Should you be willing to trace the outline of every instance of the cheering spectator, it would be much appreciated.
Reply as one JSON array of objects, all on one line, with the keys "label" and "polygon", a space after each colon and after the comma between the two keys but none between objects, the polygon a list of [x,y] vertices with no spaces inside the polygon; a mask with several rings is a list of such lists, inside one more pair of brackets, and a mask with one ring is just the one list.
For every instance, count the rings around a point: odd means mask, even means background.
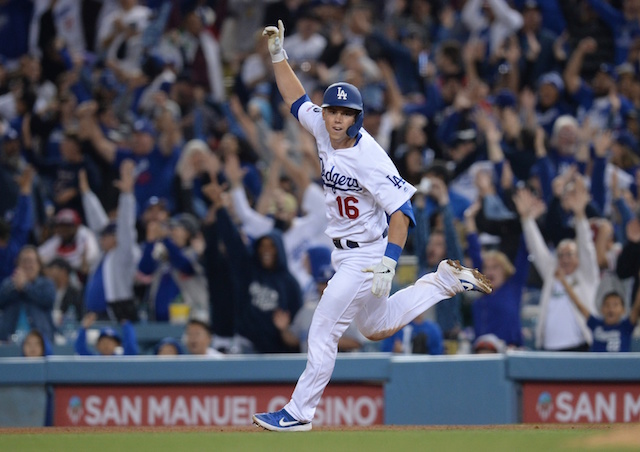
[{"label": "cheering spectator", "polygon": [[522,85],[532,87],[542,74],[557,69],[558,63],[555,58],[553,47],[556,37],[553,32],[543,27],[541,7],[537,0],[525,0],[522,7],[521,12],[523,20],[523,25],[518,34],[519,43],[522,50],[522,56],[520,60],[520,72],[522,80]]},{"label": "cheering spectator", "polygon": [[133,285],[138,256],[136,241],[135,219],[136,205],[133,193],[135,176],[134,171],[134,163],[130,160],[124,160],[120,167],[120,179],[115,183],[120,192],[116,221],[110,222],[97,196],[90,190],[86,175],[83,171],[80,176],[80,189],[88,223],[92,229],[99,232],[102,253],[96,265],[92,267],[86,285],[84,295],[86,310],[100,315],[102,319],[108,318],[119,321],[126,319],[137,322],[138,316],[133,290]]},{"label": "cheering spectator", "polygon": [[81,219],[76,211],[69,209],[63,209],[54,216],[54,235],[48,239],[38,247],[38,252],[44,264],[47,265],[57,257],[64,259],[70,264],[75,274],[76,280],[84,281],[89,270],[98,261],[100,253],[98,241],[93,231],[81,223]]},{"label": "cheering spectator", "polygon": [[483,354],[504,353],[507,348],[505,343],[494,334],[485,334],[476,338],[473,344],[473,354]]},{"label": "cheering spectator", "polygon": [[31,197],[34,172],[31,167],[26,167],[18,178],[20,190],[20,194],[10,222],[0,219],[0,281],[2,281],[13,273],[16,258],[20,250],[27,242],[30,233],[34,225],[32,199]]},{"label": "cheering spectator", "polygon": [[156,344],[154,348],[154,354],[158,356],[162,355],[163,356],[180,355],[184,354],[183,346],[181,345],[179,341],[171,337],[168,337],[163,339]]},{"label": "cheering spectator", "polygon": [[[503,251],[495,250],[481,251],[475,219],[482,205],[478,202],[472,205],[465,213],[465,225],[468,247],[467,254],[471,257],[474,267],[478,268],[489,280],[492,284],[493,292],[487,295],[482,295],[473,301],[472,312],[474,330],[476,337],[491,333],[510,346],[518,347],[522,345],[521,318],[521,303],[523,290],[526,284],[529,271],[528,255],[524,241],[521,237],[517,256],[513,264]],[[538,208],[543,208],[543,202],[539,202],[534,205]]]},{"label": "cheering spectator", "polygon": [[102,159],[110,165],[117,169],[124,160],[129,159],[133,160],[136,165],[135,195],[138,208],[146,205],[147,200],[156,195],[167,200],[170,211],[173,207],[172,184],[175,169],[179,156],[181,137],[175,121],[164,119],[161,123],[163,127],[156,137],[156,129],[146,118],[138,119],[133,124],[133,133],[130,149],[122,148],[116,143],[106,138],[96,119],[97,104],[91,101],[79,106],[80,126],[89,136],[92,144]]},{"label": "cheering spectator", "polygon": [[[282,234],[282,239],[289,271],[295,278],[303,291],[307,291],[314,282],[303,264],[304,252],[311,246],[323,245],[332,246],[331,242],[324,233],[327,223],[325,213],[316,206],[324,204],[324,196],[321,187],[312,181],[306,168],[300,167],[291,161],[288,144],[280,134],[273,136],[271,147],[274,157],[270,170],[269,180],[265,185],[260,203],[268,204],[271,216],[263,215],[250,207],[242,181],[243,173],[235,156],[228,156],[226,160],[225,173],[231,184],[231,193],[234,211],[241,223],[243,231],[254,240],[278,229]],[[302,197],[301,206],[305,216],[298,216],[298,201],[294,195],[275,186],[280,182],[280,168],[284,168],[287,174],[295,182],[295,186]]]},{"label": "cheering spectator", "polygon": [[470,0],[465,3],[461,13],[461,17],[462,21],[471,32],[471,39],[478,39],[483,43],[486,49],[486,55],[491,58],[495,58],[507,38],[511,36],[521,28],[523,24],[522,15],[517,11],[511,8],[505,0]]},{"label": "cheering spectator", "polygon": [[53,353],[51,343],[46,339],[43,336],[38,330],[32,329],[26,335],[21,345],[22,356],[29,358],[39,358],[51,355]]},{"label": "cheering spectator", "polygon": [[[295,350],[288,346],[282,338],[282,325],[275,325],[274,315],[278,310],[287,311],[292,319],[301,307],[302,297],[300,286],[287,268],[287,261],[281,235],[276,229],[254,241],[251,248],[246,246],[238,229],[231,219],[228,212],[219,201],[214,201],[218,233],[228,251],[230,269],[241,276],[239,283],[243,293],[236,309],[237,347],[244,352],[257,351],[263,353],[290,352]],[[207,191],[212,195],[220,195],[219,191]]]},{"label": "cheering spectator", "polygon": [[139,75],[144,48],[143,47],[142,34],[149,24],[151,14],[151,10],[145,6],[138,4],[138,0],[119,0],[119,7],[105,17],[99,25],[97,38],[100,50],[105,54],[108,66],[115,70],[123,77]]},{"label": "cheering spectator", "polygon": [[596,51],[599,43],[592,37],[588,37],[581,40],[569,59],[565,68],[563,76],[568,94],[578,106],[579,119],[589,118],[590,126],[602,129],[608,128],[614,130],[619,130],[625,127],[624,117],[632,107],[630,101],[617,93],[615,81],[616,76],[614,67],[610,64],[604,63],[600,65],[589,85],[581,78],[580,74],[585,56]]},{"label": "cheering spectator", "polygon": [[135,331],[131,323],[125,320],[122,324],[122,337],[113,327],[107,327],[101,328],[95,346],[95,352],[88,347],[87,340],[87,330],[93,325],[97,318],[96,313],[90,312],[83,317],[74,346],[76,354],[83,356],[91,356],[95,355],[106,356],[129,355],[138,355],[139,353]]},{"label": "cheering spectator", "polygon": [[540,310],[536,331],[536,348],[552,351],[587,351],[592,341],[592,336],[583,317],[575,308],[568,294],[555,275],[557,269],[561,269],[569,280],[575,292],[589,312],[595,311],[595,295],[600,279],[600,274],[590,227],[584,211],[588,202],[588,193],[581,177],[577,177],[573,188],[566,198],[567,205],[573,210],[575,221],[576,239],[564,239],[557,245],[555,256],[548,248],[536,222],[536,218],[543,211],[535,197],[526,189],[519,190],[514,199],[521,221],[527,247],[533,258],[533,263],[543,280],[543,286],[540,301]]},{"label": "cheering spectator", "polygon": [[39,330],[46,339],[53,342],[54,328],[52,316],[52,310],[55,299],[55,287],[52,281],[43,275],[43,266],[36,248],[31,245],[25,245],[18,254],[16,267],[12,275],[4,280],[0,286],[0,308],[2,312],[0,319],[0,341],[7,341],[17,328],[21,313],[24,309],[30,328]]},{"label": "cheering spectator", "polygon": [[591,352],[629,352],[632,334],[640,314],[640,293],[636,294],[635,301],[629,314],[625,318],[625,309],[624,294],[615,291],[604,294],[600,303],[600,310],[601,316],[596,316],[589,311],[581,301],[564,275],[561,269],[557,269],[556,278],[560,281],[578,310],[585,318],[593,336],[593,341],[590,348]]},{"label": "cheering spectator", "polygon": [[206,9],[194,2],[183,2],[183,28],[180,36],[179,47],[184,59],[184,69],[194,84],[203,87],[215,102],[221,102],[225,100],[225,95],[220,45],[214,36],[207,28],[210,24],[206,14]]},{"label": "cheering spectator", "polygon": [[185,303],[190,308],[190,316],[208,324],[210,317],[207,284],[203,269],[199,262],[199,257],[192,246],[192,242],[200,232],[199,222],[193,215],[184,213],[172,218],[168,224],[154,222],[148,223],[146,238],[138,268],[144,275],[152,275],[152,279],[147,296],[153,319],[157,321],[169,321],[170,305],[174,303]]},{"label": "cheering spectator", "polygon": [[53,310],[53,317],[55,326],[60,327],[65,317],[73,321],[80,321],[84,313],[84,304],[81,290],[71,284],[72,269],[68,262],[61,258],[56,258],[45,267],[45,274],[54,282],[56,289],[56,295]]},{"label": "cheering spectator", "polygon": [[195,319],[190,319],[187,324],[185,330],[185,342],[188,353],[192,355],[204,355],[212,357],[221,357],[223,354],[210,346],[212,339],[210,329],[208,324],[202,321]]},{"label": "cheering spectator", "polygon": [[442,331],[438,324],[426,318],[426,313],[422,313],[394,335],[383,340],[381,344],[381,351],[405,354],[419,354],[440,355],[444,352]]},{"label": "cheering spectator", "polygon": [[[411,235],[419,262],[418,276],[434,271],[441,260],[447,258],[459,260],[463,259],[463,254],[454,223],[453,207],[447,186],[447,173],[445,168],[434,164],[427,172],[428,188],[423,185],[420,193],[414,196],[413,206],[416,220],[416,226]],[[444,303],[436,304],[436,319],[446,338],[456,337],[462,325],[461,310],[461,297],[456,295]]]},{"label": "cheering spectator", "polygon": [[623,247],[617,259],[616,268],[617,276],[621,278],[633,278],[633,289],[632,293],[638,293],[640,286],[640,219],[634,218],[626,224],[625,233],[626,233]]}]

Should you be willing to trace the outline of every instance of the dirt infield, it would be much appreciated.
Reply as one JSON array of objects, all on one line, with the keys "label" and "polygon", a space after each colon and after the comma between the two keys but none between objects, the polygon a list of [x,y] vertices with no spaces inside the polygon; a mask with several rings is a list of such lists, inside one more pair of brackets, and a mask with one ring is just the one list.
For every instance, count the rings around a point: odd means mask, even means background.
[{"label": "dirt infield", "polygon": [[580,444],[589,448],[614,447],[630,447],[635,446],[640,447],[640,424],[630,424],[628,425],[617,425],[608,432],[587,438]]}]

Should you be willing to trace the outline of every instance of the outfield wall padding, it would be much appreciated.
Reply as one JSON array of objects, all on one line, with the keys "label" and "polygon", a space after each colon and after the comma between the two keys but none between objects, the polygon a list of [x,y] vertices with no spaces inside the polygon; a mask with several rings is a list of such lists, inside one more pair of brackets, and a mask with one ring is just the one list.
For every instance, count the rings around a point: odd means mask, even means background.
[{"label": "outfield wall padding", "polygon": [[[402,356],[380,353],[339,354],[331,382],[380,385],[384,388],[384,424],[419,425],[476,425],[517,423],[521,420],[520,399],[521,383],[529,381],[583,382],[640,382],[640,353],[612,354],[512,352],[504,355]],[[190,356],[170,357],[143,356],[133,357],[96,357],[54,356],[42,359],[0,358],[0,407],[16,406],[0,415],[0,426],[40,426],[44,424],[46,390],[55,386],[128,385],[209,385],[242,384],[252,386],[280,383],[293,385],[306,365],[306,356],[301,354],[285,355],[234,355],[220,359]]]}]

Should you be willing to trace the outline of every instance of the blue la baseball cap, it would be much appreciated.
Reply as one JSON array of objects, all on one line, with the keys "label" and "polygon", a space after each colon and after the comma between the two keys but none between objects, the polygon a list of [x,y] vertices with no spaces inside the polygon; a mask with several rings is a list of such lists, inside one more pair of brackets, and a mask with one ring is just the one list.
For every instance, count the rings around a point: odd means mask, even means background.
[{"label": "blue la baseball cap", "polygon": [[101,329],[98,337],[98,341],[104,337],[108,337],[113,339],[117,341],[119,343],[121,343],[121,338],[120,336],[114,328],[110,327],[105,327]]},{"label": "blue la baseball cap", "polygon": [[608,63],[603,63],[598,67],[598,71],[607,75],[611,77],[615,80],[617,80],[618,75],[614,66]]},{"label": "blue la baseball cap", "polygon": [[559,91],[564,91],[564,82],[561,75],[557,72],[553,71],[552,72],[548,72],[540,76],[538,80],[538,88],[544,84],[549,84],[555,87]]},{"label": "blue la baseball cap", "polygon": [[516,105],[517,101],[515,94],[511,90],[507,89],[501,89],[494,98],[493,104],[497,107],[502,108],[513,107]]},{"label": "blue la baseball cap", "polygon": [[156,196],[152,196],[146,201],[145,206],[145,210],[151,207],[158,206],[166,210],[167,210],[167,202],[164,198]]},{"label": "blue la baseball cap", "polygon": [[140,118],[135,121],[133,125],[133,131],[136,133],[146,133],[151,135],[155,135],[155,130],[152,124],[148,119],[144,118]]},{"label": "blue la baseball cap", "polygon": [[615,142],[630,149],[633,153],[638,154],[640,151],[638,141],[632,133],[628,131],[620,131],[615,136]]}]

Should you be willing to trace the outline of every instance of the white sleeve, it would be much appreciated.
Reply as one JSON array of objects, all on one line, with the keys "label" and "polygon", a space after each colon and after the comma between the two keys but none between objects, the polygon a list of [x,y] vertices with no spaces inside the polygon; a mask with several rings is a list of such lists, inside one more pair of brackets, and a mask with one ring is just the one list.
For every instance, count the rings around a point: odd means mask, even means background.
[{"label": "white sleeve", "polygon": [[108,217],[101,203],[97,197],[93,192],[90,191],[83,194],[82,195],[81,199],[87,222],[88,227],[94,232],[99,233],[109,222]]},{"label": "white sleeve", "polygon": [[270,232],[274,226],[274,220],[257,212],[250,207],[243,187],[236,187],[231,190],[231,196],[235,211],[242,224],[243,231],[248,235],[253,238],[261,237]]},{"label": "white sleeve", "polygon": [[86,248],[86,261],[91,269],[99,259],[101,255],[100,247],[97,240],[96,236],[90,229],[85,226],[81,225],[78,230],[78,234],[82,234],[82,239],[84,240]]},{"label": "white sleeve", "polygon": [[579,252],[579,268],[582,274],[590,281],[598,281],[600,278],[600,272],[597,260],[597,256],[595,246],[592,238],[592,234],[589,222],[585,217],[583,219],[576,221],[575,229],[576,231],[576,240]]},{"label": "white sleeve", "polygon": [[556,264],[555,260],[544,239],[535,220],[531,218],[522,219],[522,226],[526,245],[530,253],[534,258],[533,263],[540,274],[544,277],[552,268],[555,269]]},{"label": "white sleeve", "polygon": [[513,9],[503,0],[488,0],[493,13],[498,21],[509,30],[512,32],[519,30],[523,24],[523,19],[521,14],[517,11]]},{"label": "white sleeve", "polygon": [[376,201],[385,211],[389,216],[397,210],[411,198],[417,189],[400,176],[396,167],[383,149],[379,148],[378,151],[379,157],[370,159],[372,168],[364,170],[370,171],[369,174],[361,178],[365,187],[374,197]]},{"label": "white sleeve", "polygon": [[301,125],[315,137],[317,137],[324,131],[326,134],[326,129],[324,121],[322,117],[322,108],[314,104],[310,101],[305,101],[300,107],[297,112],[297,118]]},{"label": "white sleeve", "polygon": [[59,246],[61,241],[59,236],[54,236],[42,243],[38,248],[38,254],[43,264],[46,265],[50,263],[53,260],[57,253],[56,252]]},{"label": "white sleeve", "polygon": [[117,224],[116,229],[117,241],[116,254],[122,264],[132,264],[135,260],[135,253],[137,242],[136,217],[136,200],[133,193],[121,193],[119,196],[118,205]]},{"label": "white sleeve", "polygon": [[473,32],[477,32],[481,30],[487,26],[486,18],[482,15],[481,10],[481,0],[468,0],[463,7],[461,13],[461,19],[463,23],[469,30]]},{"label": "white sleeve", "polygon": [[116,10],[112,12],[104,18],[104,22],[99,25],[96,42],[95,44],[97,48],[103,50],[107,50],[102,48],[102,43],[109,35],[112,31],[115,20],[119,15],[119,11]]}]

